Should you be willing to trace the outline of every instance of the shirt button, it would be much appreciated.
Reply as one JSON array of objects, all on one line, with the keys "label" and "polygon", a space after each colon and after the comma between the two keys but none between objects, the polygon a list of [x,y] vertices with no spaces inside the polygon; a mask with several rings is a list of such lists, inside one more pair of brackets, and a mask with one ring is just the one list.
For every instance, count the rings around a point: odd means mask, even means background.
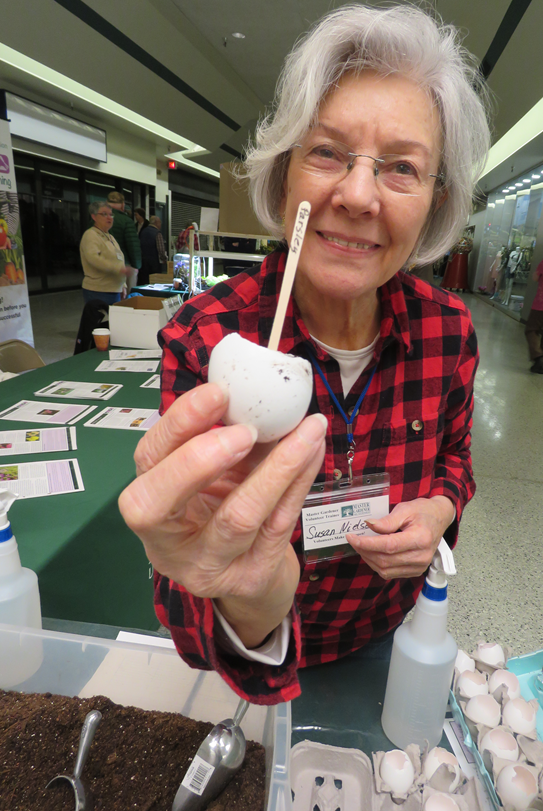
[{"label": "shirt button", "polygon": [[423,422],[417,419],[413,421],[411,425],[412,429],[416,432],[420,432],[422,430],[423,426]]},{"label": "shirt button", "polygon": [[349,417],[352,416],[352,415],[354,411],[354,407],[349,409],[348,409],[347,413]]},{"label": "shirt button", "polygon": [[313,582],[319,580],[319,575],[317,574],[312,574],[310,575],[309,576],[309,580]]},{"label": "shirt button", "polygon": [[342,472],[338,469],[334,469],[333,474],[333,476],[334,480],[339,481],[342,477]]}]

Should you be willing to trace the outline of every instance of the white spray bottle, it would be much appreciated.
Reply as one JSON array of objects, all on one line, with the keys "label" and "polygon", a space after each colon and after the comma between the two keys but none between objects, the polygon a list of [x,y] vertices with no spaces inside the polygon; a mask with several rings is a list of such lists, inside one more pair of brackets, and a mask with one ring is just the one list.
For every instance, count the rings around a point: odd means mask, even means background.
[{"label": "white spray bottle", "polygon": [[30,627],[41,629],[42,625],[40,600],[37,575],[30,569],[22,567],[15,537],[13,535],[7,513],[13,502],[19,496],[5,489],[0,489],[0,623]]},{"label": "white spray bottle", "polygon": [[413,619],[402,624],[395,633],[381,722],[386,735],[393,744],[402,749],[412,742],[423,748],[427,741],[430,748],[438,745],[441,739],[449,694],[457,651],[457,645],[447,630],[448,601],[446,576],[456,574],[452,552],[443,538],[431,564],[422,590],[416,602]]}]

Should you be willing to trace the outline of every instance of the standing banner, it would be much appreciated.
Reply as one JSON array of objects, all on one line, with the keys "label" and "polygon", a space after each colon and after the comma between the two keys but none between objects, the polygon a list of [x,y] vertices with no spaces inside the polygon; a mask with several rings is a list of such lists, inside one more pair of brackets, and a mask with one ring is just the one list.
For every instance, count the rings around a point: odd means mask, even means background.
[{"label": "standing banner", "polygon": [[0,342],[15,338],[19,339],[33,346],[34,345],[22,240],[18,200],[9,126],[8,122],[0,119]]}]

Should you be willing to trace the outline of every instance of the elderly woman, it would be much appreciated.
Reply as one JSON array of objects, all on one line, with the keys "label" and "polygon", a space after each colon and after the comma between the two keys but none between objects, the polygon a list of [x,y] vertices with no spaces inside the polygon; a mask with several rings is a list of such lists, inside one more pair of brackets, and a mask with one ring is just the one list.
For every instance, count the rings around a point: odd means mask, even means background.
[{"label": "elderly woman", "polygon": [[[454,547],[463,508],[475,491],[470,458],[470,437],[477,345],[468,310],[458,298],[404,273],[405,267],[433,262],[453,245],[470,212],[472,187],[484,162],[489,136],[484,104],[477,92],[477,72],[455,41],[455,33],[412,6],[379,9],[352,5],[328,15],[289,55],[278,89],[276,109],[260,126],[246,162],[256,214],[264,225],[289,240],[300,201],[310,201],[311,213],[279,349],[313,360],[316,372],[309,416],[274,448],[255,445],[255,431],[248,425],[217,427],[226,409],[227,391],[206,382],[210,351],[232,330],[261,345],[268,342],[286,259],[286,247],[268,256],[263,264],[188,302],[163,330],[162,418],[140,443],[136,455],[138,477],[121,496],[120,508],[129,526],[140,536],[156,572],[155,604],[159,619],[170,628],[179,653],[191,666],[215,669],[241,695],[263,705],[291,699],[300,693],[296,669],[351,654],[389,657],[392,633],[413,606],[441,537]],[[370,523],[375,536],[346,536],[357,555],[322,561],[303,554],[299,516],[312,482],[346,479],[353,448],[345,429],[350,420],[354,441],[353,474],[390,474],[390,513]]]},{"label": "elderly woman", "polygon": [[108,203],[97,201],[89,205],[89,213],[94,223],[83,235],[80,244],[80,253],[84,276],[82,287],[83,297],[85,302],[98,299],[110,304],[118,302],[130,268],[126,267],[123,254],[116,240],[108,233],[113,224],[113,215],[112,210]]}]

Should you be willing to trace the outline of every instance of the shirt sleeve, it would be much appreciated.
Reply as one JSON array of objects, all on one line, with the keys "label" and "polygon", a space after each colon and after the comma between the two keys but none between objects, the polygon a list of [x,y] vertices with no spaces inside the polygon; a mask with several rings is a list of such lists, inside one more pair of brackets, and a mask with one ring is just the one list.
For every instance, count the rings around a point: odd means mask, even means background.
[{"label": "shirt sleeve", "polygon": [[479,360],[476,335],[471,320],[467,318],[468,326],[467,334],[459,360],[448,394],[443,439],[436,459],[435,474],[430,496],[443,495],[449,498],[455,507],[455,518],[443,536],[452,548],[456,544],[459,524],[463,509],[475,492],[470,448],[471,444],[471,431],[473,420],[473,393],[474,379]]}]

